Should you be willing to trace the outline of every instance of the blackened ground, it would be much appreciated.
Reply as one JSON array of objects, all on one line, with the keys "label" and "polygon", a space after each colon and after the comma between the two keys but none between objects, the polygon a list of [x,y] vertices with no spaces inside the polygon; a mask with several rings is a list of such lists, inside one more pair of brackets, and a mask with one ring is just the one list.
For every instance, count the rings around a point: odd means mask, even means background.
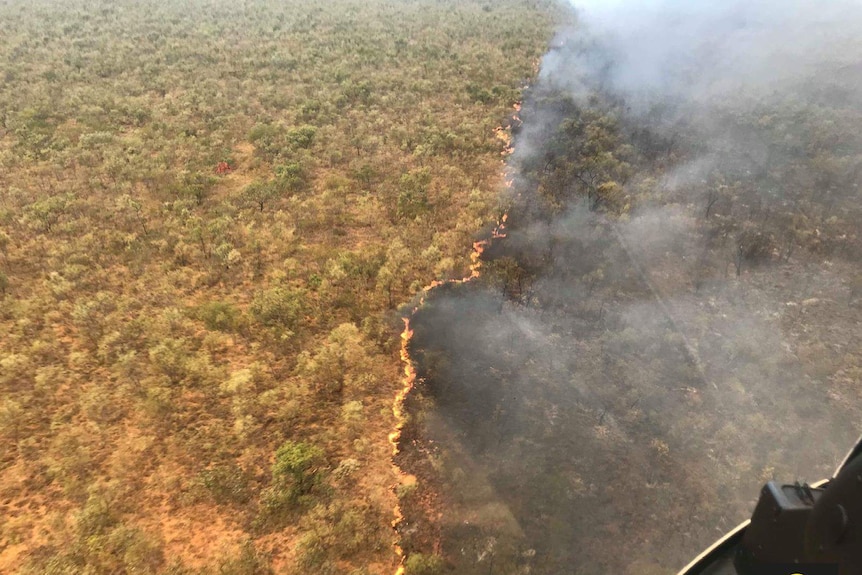
[{"label": "blackened ground", "polygon": [[[707,216],[698,201],[659,190],[631,210],[614,195],[593,200],[588,191],[548,194],[549,185],[568,191],[567,175],[593,160],[584,153],[572,154],[558,141],[544,147],[535,132],[524,144],[536,148],[515,161],[519,167],[508,236],[489,249],[481,281],[436,289],[414,316],[411,352],[422,379],[407,404],[412,417],[403,442],[402,468],[420,476],[420,492],[408,496],[405,549],[426,552],[434,544],[458,574],[670,573],[749,515],[761,484],[771,479],[813,481],[829,475],[858,432],[860,396],[853,366],[860,365],[852,342],[862,341],[857,295],[848,281],[860,271],[856,259],[800,247],[793,256],[733,257],[751,229],[747,220],[717,241],[716,232],[734,212],[725,202]],[[625,151],[626,133],[596,111],[585,112],[551,98],[552,114],[542,116],[535,101],[524,108],[525,126],[534,113],[551,126],[564,126],[584,149],[627,157],[607,170],[636,182],[638,170],[672,171],[673,161],[655,168],[655,159]],[[587,128],[564,124],[572,111]],[[759,207],[751,221],[773,222]]]}]

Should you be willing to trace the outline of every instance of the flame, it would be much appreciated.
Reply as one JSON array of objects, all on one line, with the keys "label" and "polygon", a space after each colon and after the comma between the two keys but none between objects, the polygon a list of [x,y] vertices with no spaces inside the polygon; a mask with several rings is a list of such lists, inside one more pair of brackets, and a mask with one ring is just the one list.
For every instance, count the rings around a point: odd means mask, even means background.
[{"label": "flame", "polygon": [[[389,434],[389,440],[393,447],[393,457],[398,455],[399,451],[399,443],[402,431],[405,424],[404,405],[407,396],[413,388],[415,384],[417,373],[413,362],[409,355],[409,345],[414,332],[410,327],[410,318],[403,318],[404,324],[404,329],[401,335],[402,342],[400,353],[401,360],[404,365],[404,376],[401,389],[397,392],[393,406],[393,414],[396,420],[396,426],[394,431]],[[399,516],[401,510],[397,510]],[[418,309],[418,305],[414,310]]]},{"label": "flame", "polygon": [[512,106],[515,111],[512,116],[512,120],[517,123],[518,126],[520,126],[524,123],[520,117],[520,113],[522,108],[522,102],[517,102]]},{"label": "flame", "polygon": [[509,215],[504,213],[492,231],[488,239],[475,241],[470,255],[471,262],[469,268],[470,274],[461,279],[435,280],[423,289],[423,293],[417,306],[413,308],[409,317],[403,317],[404,329],[401,334],[401,342],[400,357],[404,367],[402,386],[396,394],[392,409],[396,422],[396,427],[389,435],[389,441],[393,448],[393,457],[398,455],[400,438],[405,424],[404,404],[407,396],[415,386],[417,378],[417,371],[409,352],[409,348],[414,332],[410,325],[410,319],[423,304],[428,295],[437,287],[448,284],[464,284],[479,277],[482,264],[481,256],[494,239],[506,238],[505,227]]},{"label": "flame", "polygon": [[[434,289],[447,284],[463,284],[480,277],[483,253],[494,241],[506,237],[506,225],[509,214],[503,213],[488,238],[474,242],[470,256],[469,274],[461,279],[435,280],[423,289],[419,302],[412,310],[408,317],[403,318],[404,328],[401,334],[401,343],[400,356],[405,369],[400,390],[396,393],[392,408],[396,423],[395,429],[389,434],[388,438],[393,450],[393,464],[400,483],[404,485],[415,482],[417,478],[403,472],[394,461],[400,450],[399,446],[406,421],[405,406],[406,399],[417,383],[417,370],[414,362],[410,355],[410,346],[414,333],[411,327],[410,320],[423,304],[428,296]],[[505,128],[501,126],[494,130],[495,134],[504,144],[502,154],[504,158],[513,152],[511,128]],[[393,545],[400,562],[395,575],[404,575],[405,571],[403,550],[398,542]],[[400,504],[396,503],[392,528],[397,531],[399,526],[404,519]],[[514,106],[514,111],[511,119],[520,125],[522,122],[519,116],[522,104],[518,101]],[[511,188],[514,180],[505,176],[504,181],[506,188]]]},{"label": "flame", "polygon": [[511,121],[509,127],[497,127],[494,131],[496,137],[503,143],[503,147],[501,154],[504,158],[511,154],[513,151],[511,127],[514,125],[520,127],[523,123],[520,117],[521,106],[521,102],[516,102],[513,106],[514,111],[511,117]]},{"label": "flame", "polygon": [[[404,368],[402,386],[396,394],[392,409],[396,422],[395,428],[388,437],[393,450],[393,461],[400,451],[399,446],[403,429],[406,423],[405,404],[406,398],[416,385],[418,374],[415,364],[410,355],[410,346],[414,333],[410,323],[411,318],[421,307],[430,293],[440,286],[448,284],[464,284],[480,277],[483,253],[491,245],[494,240],[506,237],[506,223],[509,215],[504,213],[493,229],[488,239],[473,242],[470,258],[469,275],[459,279],[435,280],[423,289],[419,302],[413,309],[408,317],[403,317],[404,328],[401,334],[401,344],[400,355]],[[404,552],[397,541],[394,545],[396,555],[399,557],[399,564],[395,575],[404,575]],[[395,470],[402,485],[417,481],[414,476],[406,474],[394,463]],[[399,504],[395,505],[392,527],[396,532],[404,517]],[[511,181],[506,181],[506,186],[511,186]]]}]

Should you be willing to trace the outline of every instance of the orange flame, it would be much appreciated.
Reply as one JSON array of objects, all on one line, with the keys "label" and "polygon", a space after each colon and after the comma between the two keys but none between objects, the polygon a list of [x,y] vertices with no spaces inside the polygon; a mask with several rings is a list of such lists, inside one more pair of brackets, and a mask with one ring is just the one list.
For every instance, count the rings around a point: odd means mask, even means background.
[{"label": "orange flame", "polygon": [[404,322],[404,330],[401,335],[402,342],[401,346],[400,355],[402,361],[404,365],[404,376],[402,388],[397,392],[393,406],[393,411],[396,421],[396,427],[394,431],[389,434],[389,440],[393,447],[393,457],[399,454],[399,443],[402,431],[405,424],[404,405],[407,396],[414,386],[416,379],[416,369],[409,355],[409,345],[414,332],[410,327],[410,318],[402,318]]},{"label": "orange flame", "polygon": [[[401,334],[401,343],[400,356],[404,366],[404,375],[401,388],[396,394],[392,409],[396,422],[395,428],[388,437],[393,449],[393,458],[399,454],[400,450],[399,446],[403,429],[406,423],[405,404],[406,398],[416,385],[418,375],[415,364],[410,355],[410,345],[414,332],[410,324],[410,319],[422,305],[430,292],[440,286],[447,284],[463,284],[471,281],[479,277],[482,264],[481,256],[494,240],[506,237],[506,223],[509,215],[504,213],[492,231],[488,239],[475,241],[470,256],[471,262],[469,268],[470,274],[460,279],[440,280],[433,281],[423,289],[423,294],[420,298],[417,306],[413,308],[409,317],[403,317],[404,329]],[[399,558],[399,567],[394,575],[404,575],[405,570],[403,550],[397,542],[394,545],[396,554]],[[403,520],[403,514],[399,504],[395,505],[392,527],[396,530]],[[415,479],[402,472],[395,463],[396,472],[403,483],[409,478]],[[512,183],[507,181],[507,186]]]},{"label": "orange flame", "polygon": [[[418,378],[415,364],[410,355],[410,345],[414,332],[410,325],[410,319],[422,305],[429,293],[438,287],[447,284],[461,284],[469,282],[479,277],[482,264],[482,254],[492,244],[493,240],[505,238],[508,214],[504,213],[486,240],[474,241],[470,255],[469,275],[460,279],[440,280],[433,281],[423,289],[418,305],[412,309],[409,317],[403,317],[404,329],[401,334],[401,342],[400,356],[404,366],[404,375],[401,388],[396,394],[392,409],[397,424],[388,437],[393,449],[393,458],[399,454],[400,450],[399,446],[403,430],[406,423],[405,402],[408,395],[414,388]],[[504,144],[503,154],[504,158],[513,152],[511,128],[498,127],[494,133]],[[398,542],[393,545],[400,562],[395,575],[404,575],[405,571],[403,550]],[[400,505],[396,503],[392,525],[396,532],[403,519],[403,515]],[[395,470],[403,484],[416,478],[406,474],[394,463]],[[521,121],[518,114],[521,109],[521,102],[514,104],[514,113],[511,118],[520,125]],[[513,179],[504,179],[506,187],[512,187]]]}]

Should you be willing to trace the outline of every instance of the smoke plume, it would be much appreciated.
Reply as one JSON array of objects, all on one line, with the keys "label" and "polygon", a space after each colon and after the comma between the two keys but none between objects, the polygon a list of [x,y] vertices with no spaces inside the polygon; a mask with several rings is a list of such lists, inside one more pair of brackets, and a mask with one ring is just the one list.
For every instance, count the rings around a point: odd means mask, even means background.
[{"label": "smoke plume", "polygon": [[508,237],[487,250],[482,284],[457,286],[436,292],[415,316],[412,350],[425,383],[418,389],[426,406],[417,432],[449,497],[442,532],[443,551],[462,573],[665,573],[677,569],[724,532],[748,517],[761,484],[769,479],[813,481],[828,476],[860,431],[860,311],[862,244],[858,184],[862,169],[862,47],[856,33],[862,23],[862,3],[805,0],[713,3],[677,0],[576,2],[573,21],[558,32],[526,97],[509,166],[513,179]]}]

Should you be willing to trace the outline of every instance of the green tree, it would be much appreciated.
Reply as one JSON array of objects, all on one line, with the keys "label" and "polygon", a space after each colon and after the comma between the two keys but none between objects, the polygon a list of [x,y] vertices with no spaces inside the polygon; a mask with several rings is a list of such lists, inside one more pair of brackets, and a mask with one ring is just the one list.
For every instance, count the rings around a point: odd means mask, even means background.
[{"label": "green tree", "polygon": [[283,182],[278,180],[271,180],[264,182],[255,182],[246,187],[242,194],[242,197],[244,201],[254,206],[262,213],[266,204],[280,197],[284,192]]},{"label": "green tree", "polygon": [[261,495],[261,513],[257,520],[258,525],[273,528],[283,525],[290,514],[312,503],[322,492],[325,479],[325,470],[326,460],[323,450],[315,445],[305,442],[296,442],[289,440],[281,445],[276,453],[272,469],[272,483]]},{"label": "green tree", "polygon": [[26,208],[25,213],[25,218],[46,232],[51,232],[56,224],[60,221],[61,217],[68,212],[70,204],[73,198],[71,194],[63,194],[48,197],[38,200]]},{"label": "green tree", "polygon": [[201,304],[191,311],[191,315],[204,323],[208,330],[229,332],[237,329],[241,321],[241,313],[235,306],[228,302],[220,301],[212,301]]},{"label": "green tree", "polygon": [[329,396],[341,393],[346,386],[353,387],[365,376],[370,368],[362,334],[354,324],[346,323],[338,326],[331,331],[321,349],[313,355],[306,353],[299,358],[299,372],[312,380],[316,389],[323,394]]},{"label": "green tree", "polygon": [[249,133],[248,138],[255,147],[257,153],[270,161],[283,151],[285,144],[285,131],[283,127],[269,123],[262,123],[253,127]]},{"label": "green tree", "polygon": [[294,192],[299,191],[306,182],[307,176],[306,171],[300,162],[291,162],[280,165],[275,168],[276,179],[275,186],[283,190],[288,190]]},{"label": "green tree", "polygon": [[317,446],[304,442],[285,441],[276,452],[275,461],[272,467],[273,483],[288,487],[297,497],[311,492],[323,480],[323,467],[325,463],[324,451]]},{"label": "green tree", "polygon": [[412,170],[407,173],[402,175],[399,182],[399,191],[397,201],[397,213],[400,218],[413,219],[427,210],[429,205],[428,192],[431,181],[431,174],[430,169],[426,167]]},{"label": "green tree", "polygon": [[311,146],[317,133],[317,128],[309,125],[304,125],[299,127],[292,129],[287,132],[286,139],[288,143],[297,148],[307,149]]},{"label": "green tree", "polygon": [[418,553],[414,553],[409,556],[404,564],[404,571],[405,575],[439,575],[443,573],[445,564],[442,558],[436,555],[429,555]]},{"label": "green tree", "polygon": [[218,180],[214,176],[205,174],[198,172],[185,172],[180,176],[178,184],[179,186],[179,196],[186,197],[194,201],[198,206],[202,205],[213,189]]},{"label": "green tree", "polygon": [[305,309],[306,294],[305,290],[278,286],[258,292],[251,303],[250,310],[253,318],[265,326],[285,328],[292,331],[298,327],[302,314]]}]

